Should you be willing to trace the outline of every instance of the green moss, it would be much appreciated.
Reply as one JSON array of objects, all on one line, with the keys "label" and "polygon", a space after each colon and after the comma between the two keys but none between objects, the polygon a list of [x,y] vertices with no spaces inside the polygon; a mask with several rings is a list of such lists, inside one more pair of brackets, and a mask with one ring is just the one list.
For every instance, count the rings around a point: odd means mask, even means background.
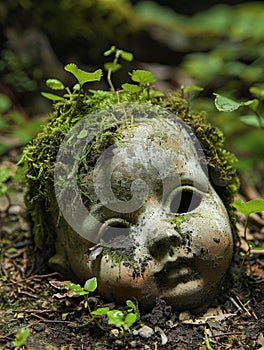
[{"label": "green moss", "polygon": [[113,264],[113,267],[118,265],[120,270],[121,266],[124,262],[128,264],[131,268],[136,269],[136,263],[134,259],[133,261],[133,254],[129,254],[131,253],[127,250],[125,249],[114,249],[110,247],[104,247],[103,250],[103,255],[107,255],[110,257]]},{"label": "green moss", "polygon": [[[54,169],[57,152],[64,138],[78,121],[88,114],[92,114],[86,130],[98,129],[98,118],[90,112],[122,102],[135,102],[135,95],[131,93],[118,93],[107,91],[94,91],[89,95],[84,95],[81,99],[75,98],[70,101],[60,102],[56,104],[45,128],[26,148],[23,155],[23,161],[27,167],[27,184],[26,203],[31,221],[36,248],[46,252],[47,256],[51,256],[54,251],[55,234],[54,223],[51,219],[51,213],[54,209],[47,200],[53,192],[54,182]],[[224,140],[222,132],[208,123],[203,113],[198,114],[190,111],[186,101],[181,98],[177,92],[166,97],[154,97],[154,93],[146,94],[142,92],[138,97],[137,102],[146,102],[158,105],[172,112],[189,125],[200,142],[203,148],[210,173],[210,180],[222,199],[228,211],[233,229],[235,233],[235,223],[232,205],[233,199],[239,188],[239,181],[236,173],[232,166],[235,157],[224,148]],[[118,124],[114,118],[110,116],[108,120],[104,120],[107,130],[97,133],[96,140],[86,149],[81,163],[84,168],[79,174],[80,187],[84,201],[89,205],[92,197],[89,189],[85,184],[85,176],[89,176],[89,171],[93,166],[101,152],[111,144],[121,142],[121,131],[125,123]],[[133,118],[129,121],[125,121],[126,127],[133,123]]]},{"label": "green moss", "polygon": [[197,213],[198,214],[179,214],[172,218],[167,221],[173,225],[173,227],[178,231],[176,232],[180,232],[180,228],[182,223],[185,222],[194,217],[197,217],[201,215]]}]

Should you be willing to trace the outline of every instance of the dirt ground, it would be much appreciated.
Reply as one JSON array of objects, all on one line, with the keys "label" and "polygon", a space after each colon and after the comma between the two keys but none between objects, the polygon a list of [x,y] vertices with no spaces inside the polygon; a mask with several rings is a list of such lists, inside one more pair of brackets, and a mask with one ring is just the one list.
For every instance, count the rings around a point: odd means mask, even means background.
[{"label": "dirt ground", "polygon": [[[240,253],[235,255],[225,284],[218,298],[210,308],[199,314],[193,314],[189,312],[176,312],[162,300],[157,300],[155,307],[148,313],[141,312],[140,320],[132,327],[131,332],[122,332],[107,323],[105,319],[100,319],[103,329],[102,331],[91,319],[85,305],[84,298],[71,293],[66,286],[66,281],[59,275],[50,271],[37,270],[33,252],[33,244],[30,233],[30,226],[24,215],[23,190],[20,183],[8,183],[18,189],[12,194],[0,197],[0,250],[0,349],[14,349],[13,341],[19,329],[23,327],[30,329],[30,334],[25,344],[20,349],[42,350],[109,349],[146,349],[188,350],[197,349],[201,350],[240,349],[264,349],[264,252],[255,250],[251,257],[244,259]],[[264,247],[264,215],[251,215],[247,236],[257,246]],[[106,306],[123,309],[125,305],[105,304],[96,291],[91,295],[90,302],[91,308]],[[238,214],[238,230],[240,234],[242,251],[248,249],[242,237],[244,218]],[[253,189],[249,189],[243,199],[249,200]]]}]

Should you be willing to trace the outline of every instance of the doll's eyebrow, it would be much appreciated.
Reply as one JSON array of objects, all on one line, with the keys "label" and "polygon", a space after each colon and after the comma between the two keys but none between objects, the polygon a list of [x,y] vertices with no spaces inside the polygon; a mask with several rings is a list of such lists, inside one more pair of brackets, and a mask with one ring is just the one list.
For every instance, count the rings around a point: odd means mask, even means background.
[{"label": "doll's eyebrow", "polygon": [[163,182],[163,190],[165,194],[174,191],[175,189],[180,188],[186,186],[192,187],[204,193],[208,193],[208,185],[203,179],[195,180],[197,179],[194,180],[190,178],[178,176],[175,180],[172,176],[172,178],[166,178]]},{"label": "doll's eyebrow", "polygon": [[206,184],[199,180],[197,181],[198,180],[193,181],[192,179],[187,178],[183,178],[181,181],[181,186],[179,187],[187,186],[194,187],[196,189],[201,191],[202,192],[207,193],[208,191],[208,184]]},{"label": "doll's eyebrow", "polygon": [[95,216],[98,220],[100,220],[105,221],[110,219],[111,218],[115,218],[124,219],[132,223],[134,222],[136,217],[139,215],[139,211],[128,213],[117,212],[110,209],[101,203],[98,203],[91,211],[91,215]]}]

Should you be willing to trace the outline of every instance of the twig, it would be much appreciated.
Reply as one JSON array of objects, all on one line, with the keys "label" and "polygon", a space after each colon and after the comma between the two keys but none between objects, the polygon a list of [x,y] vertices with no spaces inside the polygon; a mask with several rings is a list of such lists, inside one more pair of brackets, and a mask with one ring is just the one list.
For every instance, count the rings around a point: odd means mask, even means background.
[{"label": "twig", "polygon": [[238,331],[236,332],[228,332],[219,334],[209,335],[208,334],[208,338],[212,338],[221,337],[232,335],[238,335],[243,333]]},{"label": "twig", "polygon": [[52,323],[67,324],[72,324],[77,325],[76,323],[71,321],[55,320],[48,320],[34,313],[31,314],[31,315],[41,320],[42,322],[47,323]]},{"label": "twig", "polygon": [[233,297],[230,297],[230,300],[235,306],[238,310],[239,311],[240,311],[241,313],[242,309],[239,304],[235,301]]},{"label": "twig", "polygon": [[26,281],[37,279],[41,279],[54,276],[55,275],[59,275],[58,271],[53,273],[41,275],[35,275],[27,277],[27,278],[16,281],[11,282],[9,283],[5,283],[5,285],[12,285],[22,283]]},{"label": "twig", "polygon": [[252,316],[248,310],[245,306],[250,303],[249,302],[249,301],[244,305],[241,301],[237,295],[236,298],[238,302],[242,309],[246,312],[248,316],[252,317]]},{"label": "twig", "polygon": [[18,294],[21,294],[26,295],[33,298],[38,299],[39,299],[39,297],[28,292],[24,291],[19,291]]}]

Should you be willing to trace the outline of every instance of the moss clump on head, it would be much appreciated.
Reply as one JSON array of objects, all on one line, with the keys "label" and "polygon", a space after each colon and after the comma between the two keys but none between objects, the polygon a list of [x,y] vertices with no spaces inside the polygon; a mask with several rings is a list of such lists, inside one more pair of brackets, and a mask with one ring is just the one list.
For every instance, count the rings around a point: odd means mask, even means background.
[{"label": "moss clump on head", "polygon": [[[57,212],[55,203],[50,203],[49,199],[54,191],[54,170],[57,152],[64,138],[77,123],[88,114],[90,115],[93,111],[122,102],[135,102],[135,93],[118,94],[112,91],[95,91],[90,95],[85,95],[80,98],[76,97],[69,101],[57,103],[46,127],[26,148],[23,155],[23,159],[27,167],[27,184],[26,203],[33,226],[33,231],[36,248],[44,252],[49,257],[54,253],[56,236],[54,227],[56,223],[51,218],[50,210]],[[234,197],[238,190],[239,184],[238,178],[232,164],[235,160],[234,156],[224,148],[224,139],[222,133],[207,122],[204,113],[198,114],[190,111],[185,100],[183,100],[177,92],[166,97],[153,97],[155,94],[138,94],[138,102],[145,102],[160,106],[172,112],[190,126],[203,148],[212,184],[222,199],[228,211],[233,230],[235,230],[233,209],[231,205]],[[104,131],[98,133],[95,140],[87,150],[81,162],[82,166],[86,167],[82,173],[80,170],[80,187],[83,199],[89,206],[90,198],[89,188],[85,187],[85,177],[93,166],[100,155],[109,145],[118,143],[122,128],[131,126],[131,121],[123,120],[117,121],[112,115],[104,121]],[[98,127],[98,118],[94,117],[89,119],[88,131]]]}]

